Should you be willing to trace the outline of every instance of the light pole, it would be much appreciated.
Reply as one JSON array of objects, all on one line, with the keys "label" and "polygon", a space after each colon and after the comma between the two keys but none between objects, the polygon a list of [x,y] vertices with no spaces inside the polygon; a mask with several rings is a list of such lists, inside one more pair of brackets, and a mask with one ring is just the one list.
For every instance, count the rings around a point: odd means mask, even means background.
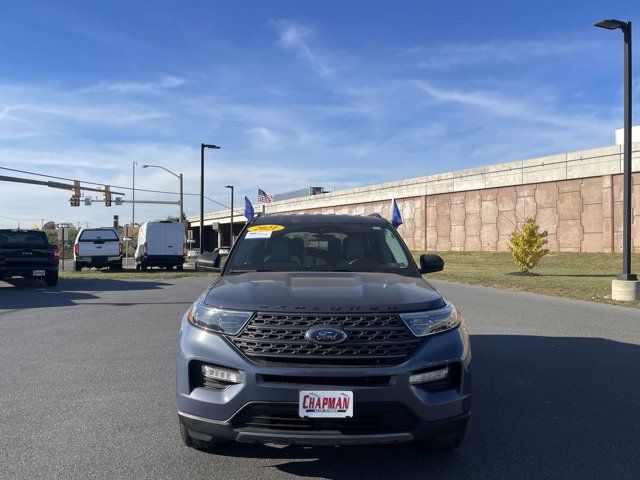
[{"label": "light pole", "polygon": [[233,247],[234,241],[234,221],[233,223],[234,215],[234,186],[232,185],[227,185],[224,187],[230,189],[231,195],[231,201],[230,216],[231,226],[230,233],[231,231],[230,243],[230,247]]},{"label": "light pole", "polygon": [[183,222],[184,215],[183,208],[183,173],[177,174],[166,168],[159,165],[145,164],[141,166],[143,169],[152,167],[155,168],[159,168],[164,170],[179,179],[180,187],[180,201],[179,222]]},{"label": "light pole", "polygon": [[204,217],[204,152],[205,148],[218,149],[222,147],[212,144],[207,144],[201,143],[201,164],[200,199],[200,221],[199,240],[199,244],[200,252],[202,253],[205,251],[203,243]]},{"label": "light pole", "polygon": [[[623,264],[622,273],[618,275],[617,279],[620,283],[613,282],[612,298],[616,296],[616,289],[621,289],[628,293],[633,289],[633,296],[637,297],[637,276],[631,272],[631,225],[632,221],[631,210],[632,175],[631,143],[632,137],[632,37],[631,21],[627,22],[613,19],[608,19],[595,24],[595,26],[611,30],[620,29],[624,35],[624,156],[623,163],[624,167],[623,198]],[[625,285],[624,282],[632,282],[634,283]],[[618,299],[626,299],[618,295]]]}]

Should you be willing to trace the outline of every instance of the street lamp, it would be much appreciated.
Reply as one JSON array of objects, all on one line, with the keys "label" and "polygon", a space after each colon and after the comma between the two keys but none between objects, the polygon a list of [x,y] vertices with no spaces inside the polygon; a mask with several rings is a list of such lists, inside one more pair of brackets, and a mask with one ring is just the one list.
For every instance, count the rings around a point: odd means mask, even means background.
[{"label": "street lamp", "polygon": [[227,185],[224,187],[230,189],[231,195],[231,201],[230,216],[231,226],[230,233],[231,231],[230,243],[230,247],[233,247],[234,241],[234,221],[233,223],[234,215],[234,186],[232,185]]},{"label": "street lamp", "polygon": [[201,253],[205,251],[203,243],[204,217],[204,152],[205,148],[218,149],[222,147],[215,145],[211,144],[207,144],[201,143],[201,164],[200,207],[200,220],[199,243],[200,251]]},{"label": "street lamp", "polygon": [[[617,280],[623,282],[637,282],[637,276],[631,272],[631,220],[632,162],[631,156],[632,124],[632,47],[631,43],[632,36],[631,23],[614,19],[608,19],[594,24],[598,27],[610,30],[620,29],[624,35],[624,157],[623,162],[624,166],[623,205],[623,266],[622,273],[618,275]],[[627,291],[633,290],[633,295],[636,296],[636,284],[629,285],[631,289],[614,283],[614,291],[617,287]],[[616,293],[612,291],[612,296]]]},{"label": "street lamp", "polygon": [[159,168],[169,173],[179,179],[180,187],[180,203],[179,201],[180,206],[179,221],[183,222],[184,215],[183,208],[183,174],[177,174],[166,168],[160,165],[146,164],[142,165],[142,169],[151,168]]}]

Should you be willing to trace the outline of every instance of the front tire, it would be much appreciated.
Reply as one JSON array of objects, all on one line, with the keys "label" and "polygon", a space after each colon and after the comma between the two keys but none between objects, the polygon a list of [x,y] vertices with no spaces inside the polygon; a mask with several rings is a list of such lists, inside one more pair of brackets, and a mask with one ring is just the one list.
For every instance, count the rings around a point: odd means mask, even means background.
[{"label": "front tire", "polygon": [[56,286],[58,282],[58,271],[53,271],[55,272],[46,272],[45,275],[45,282],[47,286]]}]

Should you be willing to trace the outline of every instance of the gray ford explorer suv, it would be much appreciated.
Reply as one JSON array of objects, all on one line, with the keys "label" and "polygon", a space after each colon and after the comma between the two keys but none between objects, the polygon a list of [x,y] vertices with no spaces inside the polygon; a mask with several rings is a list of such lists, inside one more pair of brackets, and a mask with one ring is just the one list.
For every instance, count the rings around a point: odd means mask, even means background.
[{"label": "gray ford explorer suv", "polygon": [[387,220],[374,216],[320,215],[270,215],[256,218],[245,227],[222,269],[218,257],[213,264],[222,273],[183,316],[177,351],[177,396],[181,437],[186,445],[203,450],[225,441],[315,445],[376,444],[415,441],[445,449],[455,448],[462,442],[470,414],[471,360],[470,343],[463,317],[421,274],[443,270],[443,260],[435,254],[422,255],[419,268],[401,238]]}]

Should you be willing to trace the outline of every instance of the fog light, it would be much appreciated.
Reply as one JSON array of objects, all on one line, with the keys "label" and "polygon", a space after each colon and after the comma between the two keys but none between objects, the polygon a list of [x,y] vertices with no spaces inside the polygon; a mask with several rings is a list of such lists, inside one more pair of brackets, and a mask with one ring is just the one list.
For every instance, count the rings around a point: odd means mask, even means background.
[{"label": "fog light", "polygon": [[409,381],[412,384],[417,384],[431,382],[444,379],[448,376],[449,368],[448,366],[445,367],[437,370],[433,370],[425,372],[414,374],[410,376]]},{"label": "fog light", "polygon": [[243,383],[244,379],[244,374],[240,371],[227,369],[215,366],[207,365],[202,365],[202,372],[203,376],[207,379],[220,381],[230,383]]}]

